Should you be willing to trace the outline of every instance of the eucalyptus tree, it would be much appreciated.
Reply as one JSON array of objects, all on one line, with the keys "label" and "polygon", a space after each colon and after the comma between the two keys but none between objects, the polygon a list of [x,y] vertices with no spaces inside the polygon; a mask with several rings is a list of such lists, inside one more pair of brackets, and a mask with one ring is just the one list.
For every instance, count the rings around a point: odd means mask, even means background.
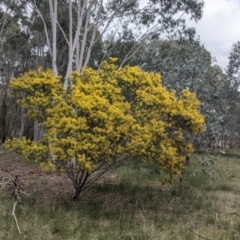
[{"label": "eucalyptus tree", "polygon": [[17,132],[20,126],[21,110],[16,104],[14,97],[9,93],[9,83],[12,78],[28,70],[33,67],[33,60],[31,42],[31,35],[27,26],[28,18],[26,10],[23,1],[1,1],[0,8],[0,112],[0,138],[1,142],[4,142],[7,136],[13,134],[13,132]]},{"label": "eucalyptus tree", "polygon": [[[32,0],[29,1],[33,11],[41,18],[44,28],[48,50],[51,57],[53,71],[57,75],[59,71],[58,60],[59,52],[61,51],[58,47],[58,38],[60,33],[67,43],[67,66],[65,72],[65,76],[64,87],[67,88],[69,76],[73,69],[80,72],[82,68],[88,66],[95,45],[102,39],[116,39],[116,34],[122,32],[123,27],[125,31],[132,31],[137,44],[134,44],[122,61],[122,65],[136,53],[143,43],[154,35],[159,34],[164,37],[171,32],[177,29],[181,30],[185,28],[185,21],[183,16],[187,15],[197,21],[202,17],[203,0],[188,0],[190,1],[176,0],[163,1],[157,0],[149,0],[145,6],[141,8],[138,0],[107,0],[109,1],[97,0],[60,1],[54,0],[49,0],[47,6],[45,1],[40,1]],[[61,12],[63,7],[67,8],[67,12],[64,23],[60,21]],[[49,20],[44,13],[47,8],[49,12]]]},{"label": "eucalyptus tree", "polygon": [[[228,78],[227,79],[230,85],[231,89],[231,90],[235,91],[239,89],[240,85],[240,41],[237,41],[239,42],[233,44],[230,54],[229,58],[229,62],[227,67],[226,72]],[[230,91],[229,94],[231,94]]]},{"label": "eucalyptus tree", "polygon": [[239,115],[240,109],[240,92],[239,94],[240,86],[240,41],[234,43],[231,50],[229,57],[229,61],[228,65],[226,69],[226,79],[224,87],[224,91],[222,92],[225,102],[225,109],[226,107],[224,119],[222,126],[221,137],[221,144],[226,147],[234,148],[240,146],[240,113]]},{"label": "eucalyptus tree", "polygon": [[210,148],[214,148],[219,147],[219,143],[221,136],[221,132],[223,121],[226,111],[226,107],[225,100],[222,93],[224,90],[224,84],[226,77],[221,68],[217,65],[212,65],[214,66],[210,66],[206,75],[205,82],[206,82],[205,86],[202,90],[201,95],[199,93],[199,97],[202,103],[201,106],[202,113],[204,113],[205,117],[206,131],[200,135],[199,139],[198,139],[200,143],[204,143],[204,145]]}]

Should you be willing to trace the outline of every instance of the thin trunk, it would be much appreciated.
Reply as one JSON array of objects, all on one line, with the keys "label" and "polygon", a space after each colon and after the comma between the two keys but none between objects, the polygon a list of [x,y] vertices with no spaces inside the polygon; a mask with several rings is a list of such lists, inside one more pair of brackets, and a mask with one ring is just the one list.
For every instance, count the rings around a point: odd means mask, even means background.
[{"label": "thin trunk", "polygon": [[77,187],[75,189],[75,194],[73,198],[73,201],[79,200],[78,199],[82,191],[84,186],[85,186],[87,180],[90,175],[89,173],[85,172],[85,176],[82,175],[84,175],[84,171],[79,179],[76,179],[76,181],[78,181]]},{"label": "thin trunk", "polygon": [[21,120],[20,135],[20,139],[24,138],[23,137],[24,130],[25,126],[24,111],[24,110],[21,106]]},{"label": "thin trunk", "polygon": [[[74,59],[74,53],[78,44],[79,47],[79,39],[82,26],[83,18],[84,17],[87,4],[87,1],[84,1],[83,6],[81,6],[81,1],[78,1],[77,13],[78,17],[77,22],[77,28],[74,36],[74,40],[72,40],[72,42],[71,47],[69,42],[69,48],[71,48],[71,51],[69,51],[68,64],[67,71],[65,77],[64,85],[64,89],[67,89],[68,84],[69,80],[70,73],[72,72],[72,63]],[[76,57],[78,54],[79,53],[76,53]],[[77,59],[76,61],[78,61]]]},{"label": "thin trunk", "polygon": [[1,24],[0,35],[1,37],[4,30],[7,20],[7,11],[6,9],[3,13],[3,15],[1,19],[0,20]]},{"label": "thin trunk", "polygon": [[5,91],[3,98],[1,108],[1,117],[0,115],[1,122],[0,120],[1,124],[1,131],[0,129],[1,137],[1,142],[4,143],[7,136],[6,122],[7,110],[6,97],[6,93]]},{"label": "thin trunk", "polygon": [[69,48],[69,57],[68,66],[65,78],[64,85],[64,89],[66,90],[68,86],[68,82],[71,71],[72,73],[73,65],[73,58],[74,54],[73,45],[73,41],[72,24],[72,1],[69,1],[69,42],[68,40]]},{"label": "thin trunk", "polygon": [[[87,51],[86,57],[84,62],[83,67],[86,67],[89,62],[90,57],[92,50],[93,47],[96,41],[95,40],[96,38],[97,26],[92,25],[91,28],[93,28],[93,32],[91,38],[91,39],[88,50]],[[98,23],[100,18],[102,9],[103,1],[104,0],[101,0],[100,6],[98,11],[97,16],[96,23]]]},{"label": "thin trunk", "polygon": [[80,65],[79,64],[79,60],[80,48],[80,44],[79,41],[76,47],[76,57],[75,62],[76,60],[76,66]]},{"label": "thin trunk", "polygon": [[35,0],[33,1],[34,7],[35,8],[37,13],[41,19],[43,23],[44,27],[45,36],[46,36],[47,43],[49,50],[50,55],[52,58],[52,48],[49,37],[48,32],[47,26],[43,16],[38,7],[37,6],[36,2]]},{"label": "thin trunk", "polygon": [[89,31],[88,28],[90,17],[90,11],[88,11],[85,21],[85,25],[84,30],[83,37],[81,45],[79,60],[77,61],[79,61],[79,65],[77,67],[77,71],[80,72],[82,68],[83,64],[83,59],[84,53],[86,49],[86,45],[87,37]]},{"label": "thin trunk", "polygon": [[79,200],[77,199],[79,198],[81,191],[81,189],[76,189],[75,192],[75,196],[74,194],[73,201]]},{"label": "thin trunk", "polygon": [[41,125],[42,124],[39,124],[35,119],[34,124],[34,135],[33,140],[35,141],[39,141],[43,138],[44,134],[44,130]]},{"label": "thin trunk", "polygon": [[34,141],[38,141],[38,132],[39,130],[37,121],[35,119],[34,124],[34,135],[33,139]]},{"label": "thin trunk", "polygon": [[49,0],[50,14],[51,19],[52,33],[52,63],[53,71],[55,75],[58,75],[57,64],[57,0]]}]

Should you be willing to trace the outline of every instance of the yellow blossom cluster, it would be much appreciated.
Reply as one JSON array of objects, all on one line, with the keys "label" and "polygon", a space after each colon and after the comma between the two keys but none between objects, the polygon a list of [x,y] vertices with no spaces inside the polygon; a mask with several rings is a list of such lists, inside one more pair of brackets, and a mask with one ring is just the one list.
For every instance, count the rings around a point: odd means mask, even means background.
[{"label": "yellow blossom cluster", "polygon": [[19,103],[26,109],[27,116],[39,122],[44,126],[45,134],[43,139],[37,143],[16,139],[8,142],[7,147],[21,151],[28,158],[40,162],[45,169],[51,169],[55,166],[59,168],[74,158],[77,170],[85,170],[90,173],[96,169],[103,162],[110,164],[116,158],[122,156],[132,156],[144,161],[148,161],[158,165],[160,169],[171,175],[175,174],[180,175],[184,167],[185,156],[193,152],[192,144],[187,141],[186,134],[195,134],[203,130],[204,118],[199,111],[199,102],[194,93],[184,89],[180,96],[176,96],[174,91],[168,91],[162,84],[160,75],[155,73],[147,73],[136,67],[127,66],[119,69],[115,66],[113,62],[104,62],[98,71],[86,67],[81,73],[73,72],[71,76],[72,83],[66,91],[62,88],[61,78],[55,76],[50,70],[45,72],[41,69],[29,72],[11,82],[11,87],[16,91]]},{"label": "yellow blossom cluster", "polygon": [[61,101],[64,91],[61,82],[61,77],[53,77],[53,74],[51,70],[43,71],[41,68],[36,71],[30,71],[26,74],[12,81],[11,82],[11,88],[15,90],[16,95],[18,102],[23,108],[27,109],[27,116],[32,119],[36,119],[40,122],[44,122],[46,118],[46,111],[53,106],[55,102]]}]

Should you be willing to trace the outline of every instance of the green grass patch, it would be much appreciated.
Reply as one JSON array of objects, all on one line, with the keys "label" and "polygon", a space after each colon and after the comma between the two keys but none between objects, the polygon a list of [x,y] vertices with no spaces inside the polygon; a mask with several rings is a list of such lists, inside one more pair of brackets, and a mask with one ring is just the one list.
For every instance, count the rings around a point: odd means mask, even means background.
[{"label": "green grass patch", "polygon": [[[240,176],[240,159],[222,156],[209,155],[204,159],[215,159],[214,164],[204,166],[207,170],[203,172],[202,155],[194,155],[185,174],[184,185],[184,190],[179,193],[179,181],[176,177],[172,183],[161,187],[158,183],[159,171],[154,171],[145,163],[136,164],[130,168],[122,167],[115,171],[108,173],[104,180],[100,180],[87,191],[83,193],[80,200],[76,202],[71,202],[71,196],[67,199],[57,195],[55,200],[43,202],[30,197],[24,197],[22,204],[23,209],[18,205],[16,209],[16,214],[22,234],[19,235],[12,213],[13,199],[9,198],[8,192],[1,190],[0,201],[0,210],[1,214],[0,223],[1,228],[0,239],[42,239],[57,239],[110,240],[129,239],[144,240],[195,239],[201,239],[201,235],[210,239],[239,239],[240,225],[239,205],[240,199],[240,184],[238,180]],[[212,171],[212,175],[206,174]]]}]

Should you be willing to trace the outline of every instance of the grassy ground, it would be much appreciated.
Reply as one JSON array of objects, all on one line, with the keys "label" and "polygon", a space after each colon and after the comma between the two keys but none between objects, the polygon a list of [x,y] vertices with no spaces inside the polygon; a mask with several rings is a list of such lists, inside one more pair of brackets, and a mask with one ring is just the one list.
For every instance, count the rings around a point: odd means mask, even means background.
[{"label": "grassy ground", "polygon": [[[131,168],[122,168],[115,172],[111,172],[97,183],[83,195],[79,202],[71,202],[72,191],[71,184],[66,177],[42,173],[37,166],[26,164],[19,155],[7,153],[1,153],[0,161],[0,239],[32,239],[36,240],[48,239],[115,240],[165,240],[185,240],[212,239],[217,240],[240,239],[240,155],[236,154],[222,155],[206,155],[200,154],[192,156],[191,163],[186,172],[184,192],[179,193],[177,178],[172,185],[167,185],[161,188],[156,180],[157,174],[141,164]],[[20,236],[12,213],[14,200],[9,195],[7,179],[15,174],[19,175],[25,190],[30,195],[25,197],[22,202],[22,208],[17,204],[16,214],[21,232]]]}]

